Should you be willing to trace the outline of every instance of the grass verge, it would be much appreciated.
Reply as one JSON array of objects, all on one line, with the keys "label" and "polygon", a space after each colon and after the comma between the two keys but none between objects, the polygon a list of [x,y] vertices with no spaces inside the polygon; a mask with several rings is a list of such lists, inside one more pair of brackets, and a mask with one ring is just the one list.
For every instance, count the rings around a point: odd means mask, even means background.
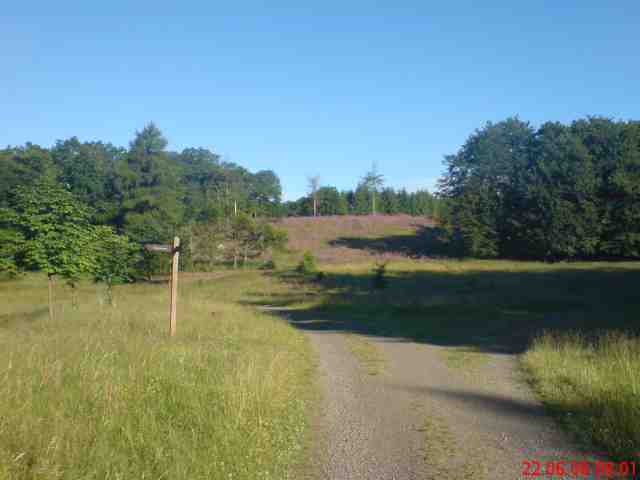
[{"label": "grass verge", "polygon": [[534,341],[531,349],[523,355],[522,362],[540,396],[565,426],[582,441],[602,446],[615,457],[622,460],[638,460],[640,449],[640,339],[622,333],[608,332],[590,338],[576,333],[546,333]]},{"label": "grass verge", "polygon": [[242,272],[244,282],[234,278],[184,283],[179,293],[177,338],[167,339],[167,286],[143,284],[123,286],[116,289],[117,309],[101,304],[101,288],[85,283],[80,288],[78,309],[72,309],[68,291],[57,285],[56,319],[52,322],[47,319],[46,280],[38,275],[0,284],[0,479],[212,479],[259,479],[288,478],[291,465],[300,459],[307,424],[306,412],[313,381],[313,359],[304,336],[283,321],[234,304],[248,284],[263,282],[254,272]]}]

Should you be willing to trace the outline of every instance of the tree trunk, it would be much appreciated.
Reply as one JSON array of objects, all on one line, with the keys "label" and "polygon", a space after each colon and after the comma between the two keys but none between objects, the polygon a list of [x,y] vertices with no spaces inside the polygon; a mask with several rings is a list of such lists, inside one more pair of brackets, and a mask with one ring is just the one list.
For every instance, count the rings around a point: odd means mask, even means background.
[{"label": "tree trunk", "polygon": [[77,285],[73,282],[69,284],[71,289],[71,291],[72,309],[77,310],[79,306],[78,301],[78,294],[76,286]]},{"label": "tree trunk", "polygon": [[234,216],[237,216],[237,200],[234,199]]},{"label": "tree trunk", "polygon": [[48,274],[48,298],[49,314],[49,318],[51,321],[54,319],[53,300],[53,274]]},{"label": "tree trunk", "polygon": [[315,218],[317,215],[317,201],[315,195],[313,198],[313,214]]},{"label": "tree trunk", "polygon": [[237,252],[238,251],[234,252],[234,259],[233,268],[236,269],[237,267],[237,259],[238,255]]},{"label": "tree trunk", "polygon": [[372,212],[374,216],[376,214],[375,201],[375,191],[373,191],[372,194]]}]

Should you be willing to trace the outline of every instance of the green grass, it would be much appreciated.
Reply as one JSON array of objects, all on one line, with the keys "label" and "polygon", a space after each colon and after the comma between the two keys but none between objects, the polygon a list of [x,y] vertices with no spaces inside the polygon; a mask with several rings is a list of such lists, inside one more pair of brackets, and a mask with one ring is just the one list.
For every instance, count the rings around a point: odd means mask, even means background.
[{"label": "green grass", "polygon": [[[464,480],[484,480],[487,476],[488,470],[487,461],[482,452],[474,452],[459,443],[443,418],[434,414],[426,415],[423,426],[420,430],[425,434],[425,461],[433,471],[439,479]],[[465,455],[455,461],[451,453],[465,448]]]},{"label": "green grass", "polygon": [[530,375],[535,387],[545,402],[559,418],[561,422],[579,438],[588,443],[593,442],[603,447],[615,457],[624,460],[637,459],[640,451],[640,339],[619,333],[605,333],[589,338],[579,334],[558,334],[548,333],[537,339],[523,358],[523,366]]},{"label": "green grass", "polygon": [[46,278],[35,274],[19,280],[0,282],[0,479],[287,479],[293,465],[301,459],[307,425],[306,414],[313,389],[313,359],[304,336],[283,321],[237,304],[248,288],[268,294],[270,288],[282,288],[266,277],[254,272],[242,272],[220,280],[184,282],[179,293],[177,337],[167,338],[168,286],[141,284],[116,287],[117,309],[103,305],[101,287],[82,283],[78,309],[72,309],[68,290],[57,283],[56,319],[50,322],[46,315]]},{"label": "green grass", "polygon": [[368,374],[373,376],[382,374],[384,372],[385,364],[385,359],[381,349],[373,343],[360,335],[350,334],[345,336],[348,348],[358,361],[361,366]]}]

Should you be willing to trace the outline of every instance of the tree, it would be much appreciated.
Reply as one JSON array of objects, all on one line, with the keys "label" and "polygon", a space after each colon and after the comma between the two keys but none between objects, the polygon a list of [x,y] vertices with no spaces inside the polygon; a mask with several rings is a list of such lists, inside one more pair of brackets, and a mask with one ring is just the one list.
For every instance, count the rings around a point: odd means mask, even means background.
[{"label": "tree", "polygon": [[335,187],[323,186],[318,189],[316,193],[316,197],[318,200],[318,211],[320,215],[334,215],[346,213],[346,204],[338,191]]},{"label": "tree", "polygon": [[313,204],[313,217],[317,216],[317,200],[318,202],[317,193],[319,188],[320,182],[320,178],[318,175],[308,176],[308,183],[310,194]]},{"label": "tree", "polygon": [[46,149],[34,144],[28,143],[23,147],[11,147],[0,151],[0,206],[8,206],[11,193],[18,185],[30,185],[42,178],[47,178],[52,181],[56,180],[60,172],[54,163],[51,158],[51,153]]},{"label": "tree", "polygon": [[133,270],[139,251],[139,247],[129,241],[128,237],[115,234],[112,228],[108,226],[98,226],[94,228],[94,246],[95,264],[93,270],[94,281],[99,282],[104,282],[106,286],[107,296],[107,301],[109,305],[114,305],[113,286],[120,283],[131,281],[133,277]]},{"label": "tree", "polygon": [[274,211],[275,207],[280,203],[282,194],[282,189],[280,181],[276,174],[270,170],[263,170],[255,173],[252,177],[250,198],[255,204],[255,210],[260,213],[271,215]]},{"label": "tree", "polygon": [[570,129],[558,123],[548,122],[541,126],[535,136],[535,141],[532,147],[532,155],[535,160],[528,170],[526,178],[526,193],[521,205],[520,213],[510,221],[514,225],[511,251],[518,256],[531,256],[550,259],[584,257],[593,256],[599,248],[602,226],[599,211],[597,194],[599,183],[591,156],[579,137],[573,134]]},{"label": "tree", "polygon": [[371,208],[372,214],[376,215],[376,195],[379,189],[381,189],[384,183],[384,179],[383,175],[379,174],[377,170],[377,166],[375,162],[374,162],[370,171],[366,173],[361,182],[361,185],[363,185],[371,195]]},{"label": "tree", "polygon": [[61,186],[45,179],[31,186],[17,187],[12,200],[15,214],[10,220],[11,226],[20,232],[24,238],[22,248],[25,264],[29,267],[41,270],[47,273],[49,284],[49,316],[53,319],[53,276],[60,275],[73,287],[82,274],[91,272],[95,265],[92,253],[95,237],[93,227],[89,222],[91,210],[82,204],[68,191]]},{"label": "tree", "polygon": [[397,214],[400,210],[400,206],[398,198],[394,189],[389,187],[383,189],[380,193],[380,211],[387,214]]},{"label": "tree", "polygon": [[602,227],[602,241],[600,245],[603,254],[624,257],[640,257],[640,121],[618,122],[602,117],[589,117],[573,122],[570,127],[572,134],[579,138],[590,154],[599,182],[598,193],[600,222]]},{"label": "tree", "polygon": [[279,249],[284,248],[287,238],[286,232],[278,229],[265,222],[259,222],[245,214],[240,214],[231,221],[231,241],[232,241],[234,268],[236,268],[238,258],[241,254],[243,258],[243,266],[246,266],[248,259],[257,257],[270,249]]},{"label": "tree", "polygon": [[618,158],[614,167],[604,180],[603,185],[607,205],[605,214],[606,222],[603,234],[603,248],[607,254],[626,257],[640,257],[640,122],[629,122],[623,125],[619,138]]},{"label": "tree", "polygon": [[116,164],[125,158],[127,150],[98,142],[81,143],[75,136],[65,141],[58,141],[51,151],[51,156],[60,173],[59,180],[65,186],[82,202],[91,205],[99,221],[112,221],[117,215],[118,203],[114,195],[115,170]]},{"label": "tree", "polygon": [[361,182],[357,187],[352,197],[352,209],[353,213],[360,215],[365,215],[370,211],[371,205],[371,200],[372,196],[370,191],[367,185]]},{"label": "tree", "polygon": [[450,210],[446,223],[464,239],[467,252],[475,256],[492,257],[507,253],[513,242],[514,230],[518,230],[517,220],[521,212],[521,203],[525,184],[523,174],[529,166],[530,149],[534,132],[530,125],[514,117],[495,124],[489,123],[472,134],[457,153],[446,157],[447,172],[441,184],[441,193],[447,200]]},{"label": "tree", "polygon": [[122,200],[119,225],[136,242],[155,241],[163,241],[172,237],[184,216],[184,205],[180,200],[183,193],[179,181],[179,166],[172,162],[165,149],[167,141],[155,125],[151,122],[141,131],[136,133],[126,157],[126,161],[121,163],[117,172],[117,182]]},{"label": "tree", "polygon": [[9,226],[8,223],[10,219],[15,218],[15,213],[5,208],[0,208],[0,273],[6,273],[12,277],[18,274],[19,268],[19,256],[24,244],[24,237],[19,231]]}]

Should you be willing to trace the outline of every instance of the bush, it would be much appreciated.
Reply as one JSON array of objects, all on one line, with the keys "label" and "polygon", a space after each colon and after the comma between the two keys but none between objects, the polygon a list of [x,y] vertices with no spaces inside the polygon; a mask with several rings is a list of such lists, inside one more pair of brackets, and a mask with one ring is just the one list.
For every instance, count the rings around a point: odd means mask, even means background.
[{"label": "bush", "polygon": [[261,266],[260,269],[263,270],[274,270],[278,267],[273,259],[268,259],[270,260],[266,260]]},{"label": "bush", "polygon": [[297,268],[298,272],[305,274],[311,274],[317,271],[317,261],[314,255],[309,251],[305,251],[303,257],[302,261],[300,263]]},{"label": "bush", "polygon": [[373,270],[374,276],[372,280],[372,284],[374,288],[379,289],[384,289],[387,285],[386,268],[388,261],[376,261],[376,265]]}]

